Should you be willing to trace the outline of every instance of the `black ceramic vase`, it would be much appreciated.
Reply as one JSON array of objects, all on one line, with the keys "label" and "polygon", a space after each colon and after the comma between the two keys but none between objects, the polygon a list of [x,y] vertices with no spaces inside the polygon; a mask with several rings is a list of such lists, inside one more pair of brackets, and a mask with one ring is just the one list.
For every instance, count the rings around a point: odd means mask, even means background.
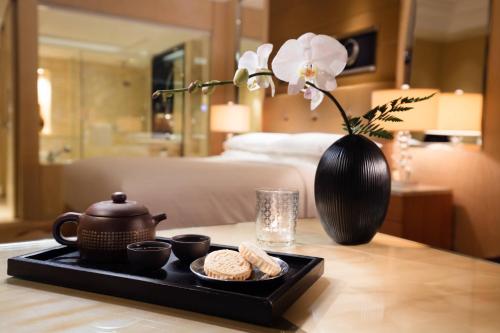
[{"label": "black ceramic vase", "polygon": [[322,156],[317,169],[315,179],[315,200],[322,226],[331,238],[339,244],[348,245],[362,244],[370,241],[383,223],[387,210],[390,196],[391,182],[389,166],[380,148],[372,141],[360,135],[347,135],[333,143]]}]

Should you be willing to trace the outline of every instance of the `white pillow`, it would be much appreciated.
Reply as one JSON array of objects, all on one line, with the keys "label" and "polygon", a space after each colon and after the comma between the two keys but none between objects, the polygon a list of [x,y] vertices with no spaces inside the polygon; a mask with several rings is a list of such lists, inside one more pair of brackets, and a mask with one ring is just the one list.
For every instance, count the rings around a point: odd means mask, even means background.
[{"label": "white pillow", "polygon": [[240,160],[263,161],[271,161],[276,157],[272,155],[274,154],[263,153],[259,153],[246,151],[236,150],[230,149],[232,150],[225,150],[220,156],[234,160]]},{"label": "white pillow", "polygon": [[317,158],[321,157],[326,150],[336,141],[344,136],[345,134],[318,133],[314,132],[292,134],[280,133],[271,133],[260,132],[256,133],[251,133],[234,136],[226,141],[224,144],[225,151],[233,150],[265,154],[282,155],[290,157],[308,157]]},{"label": "white pillow", "polygon": [[292,155],[285,154],[267,153],[260,153],[244,151],[236,150],[225,150],[219,157],[232,160],[250,161],[267,162],[289,164],[295,165],[300,164],[310,164],[317,165],[321,156]]},{"label": "white pillow", "polygon": [[336,141],[345,135],[342,134],[316,133],[313,132],[309,133],[302,133],[294,134],[289,137],[279,141],[275,146],[279,153],[284,154],[298,156],[320,156]]},{"label": "white pillow", "polygon": [[284,133],[275,133],[255,132],[257,133],[252,133],[237,135],[230,138],[224,142],[224,150],[233,150],[253,152],[260,153],[273,153],[277,152],[275,147],[279,147],[282,145],[276,145],[279,141],[286,139],[292,135]]}]

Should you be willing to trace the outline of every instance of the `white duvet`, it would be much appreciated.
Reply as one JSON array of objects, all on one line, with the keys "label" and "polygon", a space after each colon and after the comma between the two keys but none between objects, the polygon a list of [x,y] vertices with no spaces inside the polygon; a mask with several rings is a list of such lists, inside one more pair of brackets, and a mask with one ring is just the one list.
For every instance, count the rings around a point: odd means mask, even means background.
[{"label": "white duvet", "polygon": [[138,201],[148,207],[152,214],[164,212],[168,215],[168,220],[160,224],[159,228],[168,228],[224,224],[255,220],[256,195],[255,190],[259,188],[294,188],[300,191],[300,217],[316,217],[313,186],[316,165],[315,161],[282,160],[278,162],[271,158],[225,154],[223,156],[204,158],[122,157],[107,157],[82,160],[64,167],[64,189],[66,205],[73,210],[80,212],[94,202],[109,199],[111,194],[116,191],[125,192],[130,200]]}]

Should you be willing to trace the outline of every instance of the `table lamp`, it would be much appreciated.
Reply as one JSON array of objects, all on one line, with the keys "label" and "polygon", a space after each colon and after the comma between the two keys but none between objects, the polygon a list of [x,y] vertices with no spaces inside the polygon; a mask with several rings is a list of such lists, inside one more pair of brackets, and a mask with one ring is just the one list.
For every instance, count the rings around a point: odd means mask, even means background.
[{"label": "table lamp", "polygon": [[[394,185],[403,185],[414,184],[415,182],[411,180],[411,154],[409,148],[411,137],[410,131],[423,131],[435,128],[437,124],[439,99],[437,95],[429,99],[410,105],[414,108],[408,111],[398,112],[394,115],[403,120],[402,122],[388,122],[384,123],[384,127],[390,131],[396,131],[396,145],[392,158],[396,166],[392,173]],[[412,89],[407,88],[403,89],[392,89],[376,90],[372,92],[372,107],[383,104],[400,97],[424,97],[438,92],[438,90],[432,89]]]},{"label": "table lamp", "polygon": [[426,134],[450,136],[452,142],[456,144],[461,142],[461,137],[467,136],[480,137],[481,133],[481,128],[483,101],[483,95],[479,93],[465,93],[459,89],[452,93],[441,93],[439,97],[437,125],[435,129],[426,131]]},{"label": "table lamp", "polygon": [[229,102],[228,104],[216,105],[212,106],[211,111],[210,127],[213,132],[226,132],[229,138],[235,133],[241,133],[250,131],[250,108],[245,105],[236,104]]}]

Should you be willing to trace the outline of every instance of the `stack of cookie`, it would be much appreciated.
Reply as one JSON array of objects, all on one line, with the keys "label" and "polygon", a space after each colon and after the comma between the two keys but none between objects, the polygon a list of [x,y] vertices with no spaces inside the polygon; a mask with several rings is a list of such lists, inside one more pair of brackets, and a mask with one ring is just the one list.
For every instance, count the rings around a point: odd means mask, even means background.
[{"label": "stack of cookie", "polygon": [[221,280],[247,280],[252,275],[252,265],[271,277],[278,275],[281,271],[280,265],[264,251],[256,245],[250,242],[244,242],[240,244],[238,251],[228,250],[220,250],[212,252],[205,257],[204,268],[205,274],[209,277]]}]

